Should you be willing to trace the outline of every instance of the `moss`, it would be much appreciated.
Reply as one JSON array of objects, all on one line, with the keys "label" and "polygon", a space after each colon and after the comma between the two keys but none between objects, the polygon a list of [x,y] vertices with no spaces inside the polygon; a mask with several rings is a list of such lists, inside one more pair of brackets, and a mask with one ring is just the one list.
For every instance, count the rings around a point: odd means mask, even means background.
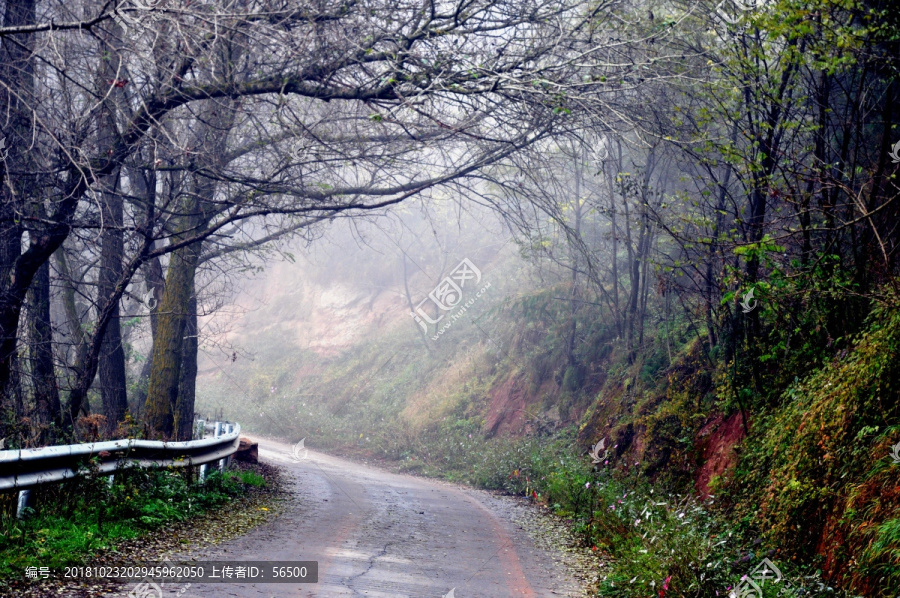
[{"label": "moss", "polygon": [[[872,596],[894,596],[872,578],[899,580],[898,547],[890,523],[900,505],[900,467],[889,466],[888,447],[899,439],[900,405],[896,399],[900,390],[900,313],[893,304],[874,309],[868,328],[859,335],[852,350],[843,359],[830,363],[792,385],[782,396],[780,404],[758,415],[734,481],[738,511],[750,513],[758,503],[757,525],[788,554],[802,559],[821,550],[826,572],[836,580]],[[860,561],[861,568],[851,567],[852,561]],[[831,551],[830,546],[843,546],[841,551]]]}]

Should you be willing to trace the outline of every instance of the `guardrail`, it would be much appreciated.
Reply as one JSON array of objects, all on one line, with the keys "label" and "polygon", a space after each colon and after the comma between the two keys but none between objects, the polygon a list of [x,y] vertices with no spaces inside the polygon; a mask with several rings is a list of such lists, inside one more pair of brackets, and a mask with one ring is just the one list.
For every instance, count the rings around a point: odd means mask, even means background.
[{"label": "guardrail", "polygon": [[239,445],[240,425],[224,422],[213,422],[208,424],[202,420],[198,420],[197,431],[201,437],[208,430],[212,430],[214,437],[188,441],[168,442],[131,439],[27,449],[0,451],[0,492],[19,489],[17,516],[21,517],[29,500],[31,489],[46,484],[58,482],[75,477],[85,472],[84,466],[90,459],[97,459],[90,471],[110,474],[110,485],[115,472],[126,468],[139,467],[183,467],[200,465],[200,481],[205,479],[208,464],[215,461],[221,471]]}]

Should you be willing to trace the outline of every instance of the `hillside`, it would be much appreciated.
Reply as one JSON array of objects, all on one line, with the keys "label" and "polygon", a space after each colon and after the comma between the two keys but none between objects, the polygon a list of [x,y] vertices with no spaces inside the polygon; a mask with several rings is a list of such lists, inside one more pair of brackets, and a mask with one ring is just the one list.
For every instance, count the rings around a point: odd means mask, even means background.
[{"label": "hillside", "polygon": [[[365,454],[398,462],[400,468],[530,495],[580,524],[586,542],[598,543],[597,514],[580,506],[571,489],[582,476],[611,475],[624,489],[661,488],[706,500],[709,516],[741,538],[725,557],[738,561],[765,548],[798,577],[821,569],[829,582],[866,595],[881,596],[898,580],[896,518],[900,470],[888,460],[891,443],[899,441],[896,393],[895,348],[900,336],[896,311],[888,305],[874,311],[866,330],[822,357],[822,367],[796,371],[794,381],[749,406],[730,397],[733,364],[706,354],[708,347],[687,318],[673,317],[648,327],[633,357],[595,307],[581,306],[576,316],[577,346],[571,361],[566,356],[571,317],[567,283],[544,264],[527,262],[508,243],[476,253],[481,287],[490,286],[442,335],[422,335],[410,312],[401,280],[376,276],[362,264],[359,276],[330,283],[326,264],[278,263],[242,297],[256,306],[233,319],[223,342],[238,351],[236,360],[208,357],[201,367],[200,408],[223,407],[255,431],[305,441],[308,447]],[[535,478],[553,454],[571,455],[574,470],[563,468],[559,488]],[[591,473],[587,450],[603,438],[608,449],[602,472]],[[415,301],[425,297],[433,282],[421,272],[407,281]],[[768,368],[777,379],[789,379],[794,363]],[[335,255],[347,256],[348,249],[337,247]]]}]

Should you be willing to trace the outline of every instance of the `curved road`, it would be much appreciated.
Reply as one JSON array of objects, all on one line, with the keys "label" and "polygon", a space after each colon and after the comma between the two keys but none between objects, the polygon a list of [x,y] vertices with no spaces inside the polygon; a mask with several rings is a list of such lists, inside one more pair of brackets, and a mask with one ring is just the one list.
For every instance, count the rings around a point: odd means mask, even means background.
[{"label": "curved road", "polygon": [[269,598],[273,597],[332,598],[487,598],[580,596],[577,583],[558,561],[561,555],[536,547],[529,536],[512,521],[509,499],[436,481],[391,473],[311,451],[299,462],[294,462],[289,445],[259,439],[261,459],[279,464],[290,473],[292,497],[282,514],[246,535],[188,556],[197,560],[315,560],[319,562],[319,584],[195,584],[188,588],[165,587],[165,596],[212,597]]}]

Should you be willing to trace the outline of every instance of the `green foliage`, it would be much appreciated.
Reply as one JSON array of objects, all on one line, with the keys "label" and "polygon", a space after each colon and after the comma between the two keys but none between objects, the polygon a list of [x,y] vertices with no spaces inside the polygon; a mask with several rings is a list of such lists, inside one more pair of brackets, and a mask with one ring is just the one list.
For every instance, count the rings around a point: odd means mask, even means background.
[{"label": "green foliage", "polygon": [[[856,283],[834,255],[816,255],[802,277],[789,272],[781,247],[768,237],[737,252],[742,260],[756,258],[765,275],[752,285],[757,305],[752,314],[742,314],[736,303],[750,286],[741,267],[730,269],[714,332],[718,342],[712,347],[696,315],[666,308],[664,320],[647,319],[642,344],[628,351],[603,309],[586,302],[576,311],[576,350],[568,355],[573,312],[559,286],[527,291],[479,316],[477,329],[463,335],[463,319],[426,352],[414,326],[391,328],[328,358],[259,341],[260,359],[240,378],[248,393],[227,408],[249,427],[307,441],[307,446],[398,460],[401,469],[528,497],[570,521],[585,545],[606,555],[602,593],[611,596],[645,596],[657,593],[670,575],[668,595],[713,596],[735,583],[767,550],[782,550],[772,558],[781,565],[791,556],[791,593],[804,584],[816,589],[824,563],[814,556],[819,538],[832,546],[825,574],[876,595],[866,580],[897,579],[896,476],[892,468],[874,466],[900,436],[883,417],[892,413],[885,405],[894,385],[875,390],[897,361],[882,329],[894,326],[895,310],[884,308],[871,317],[871,328],[854,342],[871,307],[853,291]],[[719,450],[743,455],[736,472],[727,468],[709,484],[717,498],[713,505],[690,500],[702,456],[701,428],[740,409],[749,414],[750,435],[736,448],[725,442]],[[531,435],[521,438],[485,437],[487,420],[507,396],[519,401],[509,412],[523,412]],[[610,438],[611,459],[598,470],[575,447]],[[534,423],[554,412],[556,425],[574,425],[568,414],[583,414],[579,436],[569,427],[557,435]],[[861,360],[860,346],[878,341],[857,371],[841,368]],[[218,397],[228,395],[227,384],[205,388]],[[853,572],[841,568],[854,561]]]},{"label": "green foliage", "polygon": [[[900,579],[895,514],[900,506],[900,468],[888,465],[889,442],[900,440],[897,430],[900,419],[900,404],[895,400],[900,392],[900,313],[892,300],[874,309],[867,328],[856,339],[856,344],[844,358],[826,365],[791,386],[783,395],[779,405],[758,413],[754,441],[746,443],[746,452],[736,473],[734,489],[739,512],[754,514],[758,525],[788,553],[800,556],[812,554],[823,536],[845,546],[834,553],[829,572],[842,577],[847,584],[874,596],[894,596],[886,589],[897,585],[872,585],[874,579]],[[862,562],[861,569],[849,566],[856,559]]]},{"label": "green foliage", "polygon": [[170,469],[156,470],[128,469],[116,474],[112,487],[107,484],[107,476],[90,475],[39,490],[36,508],[30,509],[25,519],[19,520],[12,516],[12,509],[7,509],[0,526],[0,578],[21,578],[23,568],[30,566],[47,566],[57,570],[67,565],[81,564],[98,551],[111,550],[122,540],[131,539],[167,524],[192,518],[232,499],[242,492],[242,484],[260,485],[259,476],[253,472],[231,473],[213,472],[202,485],[189,483],[183,470]]},{"label": "green foliage", "polygon": [[893,588],[900,587],[900,517],[894,517],[879,524],[875,529],[871,543],[862,553],[861,564],[863,571],[866,575],[883,583],[885,588]]},{"label": "green foliage", "polygon": [[562,385],[564,389],[571,391],[579,390],[584,385],[585,375],[584,368],[579,365],[572,365],[567,367],[563,376]]},{"label": "green foliage", "polygon": [[[404,469],[525,497],[570,521],[582,543],[601,557],[600,596],[641,598],[661,592],[667,597],[721,597],[759,562],[763,550],[711,512],[711,502],[703,503],[686,494],[671,495],[638,474],[639,468],[612,461],[595,466],[587,456],[574,452],[574,430],[569,428],[551,437],[500,438],[484,439],[465,422],[455,421],[423,433],[404,454]],[[819,585],[821,577],[779,562],[786,575],[782,596],[800,596]],[[764,596],[776,596],[771,586]]]},{"label": "green foliage", "polygon": [[244,485],[256,487],[265,487],[267,483],[264,477],[254,471],[246,470],[241,470],[237,471],[227,471],[226,476]]}]

